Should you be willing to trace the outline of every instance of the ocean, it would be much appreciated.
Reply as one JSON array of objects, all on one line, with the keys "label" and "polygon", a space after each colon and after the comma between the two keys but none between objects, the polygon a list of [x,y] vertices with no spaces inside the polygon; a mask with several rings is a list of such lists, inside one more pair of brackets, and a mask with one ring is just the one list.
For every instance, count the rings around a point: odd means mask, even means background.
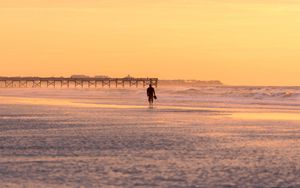
[{"label": "ocean", "polygon": [[162,86],[156,89],[158,100],[156,100],[153,109],[148,107],[145,88],[75,89],[0,89],[0,187],[148,187],[191,187],[195,188],[242,187],[300,187],[300,87],[270,87],[230,86],[174,87]]}]

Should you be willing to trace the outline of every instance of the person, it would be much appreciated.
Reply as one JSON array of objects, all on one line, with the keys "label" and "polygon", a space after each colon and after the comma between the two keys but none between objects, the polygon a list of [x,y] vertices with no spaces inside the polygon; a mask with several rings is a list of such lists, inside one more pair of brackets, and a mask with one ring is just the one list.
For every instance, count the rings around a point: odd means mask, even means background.
[{"label": "person", "polygon": [[147,93],[149,105],[153,105],[153,103],[154,99],[158,98],[156,96],[155,90],[152,86],[151,84],[150,84],[147,90]]}]

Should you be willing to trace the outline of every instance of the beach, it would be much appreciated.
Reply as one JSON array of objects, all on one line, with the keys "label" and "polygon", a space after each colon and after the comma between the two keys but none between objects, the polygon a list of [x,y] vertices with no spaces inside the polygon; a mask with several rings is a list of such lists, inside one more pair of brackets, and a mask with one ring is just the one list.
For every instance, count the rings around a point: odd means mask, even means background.
[{"label": "beach", "polygon": [[300,187],[300,87],[259,87],[237,86],[208,86],[204,87],[157,87],[158,98],[153,108],[148,108],[145,88],[115,89],[0,89],[0,187],[193,187]]}]

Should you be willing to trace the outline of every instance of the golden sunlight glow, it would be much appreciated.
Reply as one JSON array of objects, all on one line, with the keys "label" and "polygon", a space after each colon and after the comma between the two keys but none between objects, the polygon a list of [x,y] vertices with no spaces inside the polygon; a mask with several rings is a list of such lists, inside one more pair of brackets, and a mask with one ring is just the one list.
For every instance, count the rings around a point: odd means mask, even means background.
[{"label": "golden sunlight glow", "polygon": [[246,120],[244,119],[251,120],[269,120],[278,121],[282,120],[282,121],[286,120],[293,121],[300,121],[300,118],[299,113],[280,113],[276,112],[272,113],[263,113],[259,112],[261,113],[234,113],[230,116],[233,118],[237,119],[241,119]]},{"label": "golden sunlight glow", "polygon": [[0,76],[67,76],[77,74],[123,76],[129,74],[142,77],[155,76],[165,79],[181,78],[186,79],[199,79],[203,80],[218,79],[228,84],[249,85],[300,85],[300,2],[295,0],[226,0],[155,0],[151,1],[141,0],[115,0],[111,1],[89,0],[39,0],[0,0],[0,22],[1,26],[0,35]]}]

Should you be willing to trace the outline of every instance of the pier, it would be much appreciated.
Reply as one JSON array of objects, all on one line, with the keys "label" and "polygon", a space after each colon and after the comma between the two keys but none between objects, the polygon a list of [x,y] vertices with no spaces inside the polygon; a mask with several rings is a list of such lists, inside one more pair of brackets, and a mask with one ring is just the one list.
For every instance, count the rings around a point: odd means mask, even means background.
[{"label": "pier", "polygon": [[114,88],[123,87],[145,87],[151,84],[155,87],[158,87],[158,78],[91,78],[93,77],[87,78],[75,78],[69,77],[71,78],[61,77],[0,77],[0,88],[92,88],[109,87],[107,88],[116,87]]}]

